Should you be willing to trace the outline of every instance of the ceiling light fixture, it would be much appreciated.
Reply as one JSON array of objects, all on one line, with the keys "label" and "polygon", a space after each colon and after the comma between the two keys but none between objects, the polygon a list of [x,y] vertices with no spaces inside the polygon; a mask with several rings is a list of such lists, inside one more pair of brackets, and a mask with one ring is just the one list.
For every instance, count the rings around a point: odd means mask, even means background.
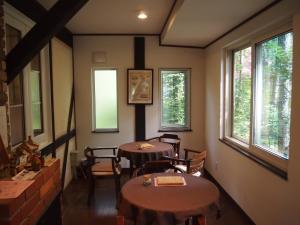
[{"label": "ceiling light fixture", "polygon": [[148,17],[145,12],[140,12],[137,17],[142,20],[146,19]]}]

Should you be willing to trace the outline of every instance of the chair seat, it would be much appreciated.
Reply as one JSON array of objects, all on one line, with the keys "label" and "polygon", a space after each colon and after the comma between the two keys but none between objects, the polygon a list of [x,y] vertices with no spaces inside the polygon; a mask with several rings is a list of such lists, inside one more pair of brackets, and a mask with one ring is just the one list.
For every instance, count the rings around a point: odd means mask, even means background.
[{"label": "chair seat", "polygon": [[[186,173],[187,171],[187,166],[186,165],[182,165],[178,164],[180,165],[175,165],[176,168],[180,169]],[[199,171],[196,172],[191,174],[194,176],[200,177],[201,176],[201,172]]]},{"label": "chair seat", "polygon": [[[95,176],[107,176],[114,175],[112,167],[112,163],[110,162],[103,162],[99,163],[95,163],[91,168],[92,174]],[[118,173],[120,172],[119,168],[116,169]]]}]

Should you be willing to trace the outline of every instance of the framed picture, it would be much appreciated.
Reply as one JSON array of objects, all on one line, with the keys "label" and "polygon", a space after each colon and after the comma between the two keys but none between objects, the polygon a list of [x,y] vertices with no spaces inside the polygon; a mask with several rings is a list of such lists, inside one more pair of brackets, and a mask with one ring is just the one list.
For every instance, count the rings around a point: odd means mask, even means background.
[{"label": "framed picture", "polygon": [[153,69],[146,69],[142,70],[128,69],[127,80],[128,78],[128,88],[127,92],[128,98],[128,104],[153,104]]}]

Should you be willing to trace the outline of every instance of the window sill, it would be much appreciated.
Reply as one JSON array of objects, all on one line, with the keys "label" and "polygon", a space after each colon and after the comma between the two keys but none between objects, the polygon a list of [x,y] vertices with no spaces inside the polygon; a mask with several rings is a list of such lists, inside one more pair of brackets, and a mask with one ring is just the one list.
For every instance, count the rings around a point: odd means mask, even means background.
[{"label": "window sill", "polygon": [[192,129],[159,129],[158,132],[192,132]]},{"label": "window sill", "polygon": [[92,133],[118,133],[121,131],[117,130],[96,130],[92,131]]},{"label": "window sill", "polygon": [[255,155],[245,150],[241,147],[225,139],[219,139],[219,141],[233,149],[250,159],[257,163],[276,175],[284,179],[284,180],[288,180],[288,176],[287,172],[283,170],[276,167],[270,163],[264,160],[263,160]]}]

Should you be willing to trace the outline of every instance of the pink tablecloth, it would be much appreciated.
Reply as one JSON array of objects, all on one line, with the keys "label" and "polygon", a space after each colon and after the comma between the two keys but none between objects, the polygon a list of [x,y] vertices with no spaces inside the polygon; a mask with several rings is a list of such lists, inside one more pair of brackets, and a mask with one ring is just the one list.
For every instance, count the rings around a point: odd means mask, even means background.
[{"label": "pink tablecloth", "polygon": [[[187,219],[192,216],[202,215],[206,215],[210,210],[218,208],[219,191],[215,185],[206,179],[192,176],[187,174],[175,174],[164,173],[160,174],[152,174],[152,184],[149,186],[144,186],[142,176],[131,179],[122,187],[122,199],[120,205],[120,213],[130,220],[135,220],[137,225],[154,224],[164,225],[181,224]],[[154,177],[161,176],[167,176],[173,175],[182,176],[185,178],[187,185],[183,186],[159,187],[155,187],[153,183]]]},{"label": "pink tablecloth", "polygon": [[[160,142],[147,142],[143,141],[145,142],[133,142],[125,144],[124,144],[120,146],[119,145],[118,156],[122,157],[126,157],[129,160],[135,165],[139,166],[143,164],[143,163],[147,161],[158,160],[162,158],[162,156],[173,156],[173,149],[172,145],[166,143]],[[142,149],[139,148],[141,144],[145,144],[143,143],[148,143],[152,145],[154,147]]]}]

